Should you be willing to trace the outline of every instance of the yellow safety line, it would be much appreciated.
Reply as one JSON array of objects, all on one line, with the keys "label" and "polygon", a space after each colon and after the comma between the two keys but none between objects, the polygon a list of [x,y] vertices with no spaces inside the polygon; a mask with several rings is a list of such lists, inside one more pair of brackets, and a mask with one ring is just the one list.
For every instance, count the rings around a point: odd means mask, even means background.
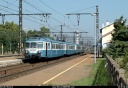
[{"label": "yellow safety line", "polygon": [[43,85],[49,82],[57,77],[67,71],[79,64],[83,62],[87,59],[90,57],[87,58],[83,60],[78,63],[77,63],[69,68],[63,71],[55,76],[44,82],[43,81]]}]

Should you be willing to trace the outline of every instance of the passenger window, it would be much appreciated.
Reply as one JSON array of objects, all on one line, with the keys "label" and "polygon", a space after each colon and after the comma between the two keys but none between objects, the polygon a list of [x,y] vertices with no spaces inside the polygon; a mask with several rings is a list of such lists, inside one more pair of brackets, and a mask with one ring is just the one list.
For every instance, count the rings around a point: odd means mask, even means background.
[{"label": "passenger window", "polygon": [[38,48],[43,48],[43,43],[38,43]]},{"label": "passenger window", "polygon": [[65,49],[65,45],[62,45],[62,49]]},{"label": "passenger window", "polygon": [[48,43],[47,46],[48,49],[50,49],[50,43]]},{"label": "passenger window", "polygon": [[59,49],[59,44],[56,44],[56,49]]},{"label": "passenger window", "polygon": [[55,49],[55,44],[52,44],[52,49]]}]

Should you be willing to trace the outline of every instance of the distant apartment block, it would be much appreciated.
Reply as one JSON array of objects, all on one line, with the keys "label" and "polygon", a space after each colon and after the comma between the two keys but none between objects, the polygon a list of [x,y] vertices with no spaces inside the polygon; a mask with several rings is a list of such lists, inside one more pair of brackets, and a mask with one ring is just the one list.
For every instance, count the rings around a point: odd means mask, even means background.
[{"label": "distant apartment block", "polygon": [[106,22],[106,23],[105,27],[103,23],[102,26],[102,28],[100,29],[102,41],[102,49],[105,49],[107,46],[108,48],[108,46],[111,41],[112,37],[111,33],[113,32],[114,28],[114,24],[113,23],[109,24],[109,22]]}]

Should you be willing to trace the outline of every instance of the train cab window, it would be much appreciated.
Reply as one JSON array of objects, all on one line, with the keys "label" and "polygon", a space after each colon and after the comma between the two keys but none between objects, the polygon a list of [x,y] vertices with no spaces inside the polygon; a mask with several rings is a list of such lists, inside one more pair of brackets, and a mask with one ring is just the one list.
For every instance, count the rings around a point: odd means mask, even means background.
[{"label": "train cab window", "polygon": [[38,48],[43,48],[43,43],[39,42],[41,43],[38,43]]},{"label": "train cab window", "polygon": [[31,44],[31,48],[37,48],[36,42],[32,42]]},{"label": "train cab window", "polygon": [[26,48],[29,48],[30,43],[26,42],[25,45]]}]

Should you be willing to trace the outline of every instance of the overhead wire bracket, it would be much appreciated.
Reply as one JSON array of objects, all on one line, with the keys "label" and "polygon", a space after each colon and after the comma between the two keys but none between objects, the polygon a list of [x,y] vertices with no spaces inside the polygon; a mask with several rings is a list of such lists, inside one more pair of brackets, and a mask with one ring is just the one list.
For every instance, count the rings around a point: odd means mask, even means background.
[{"label": "overhead wire bracket", "polygon": [[80,14],[78,14],[77,17],[78,26],[79,26],[80,16]]}]

